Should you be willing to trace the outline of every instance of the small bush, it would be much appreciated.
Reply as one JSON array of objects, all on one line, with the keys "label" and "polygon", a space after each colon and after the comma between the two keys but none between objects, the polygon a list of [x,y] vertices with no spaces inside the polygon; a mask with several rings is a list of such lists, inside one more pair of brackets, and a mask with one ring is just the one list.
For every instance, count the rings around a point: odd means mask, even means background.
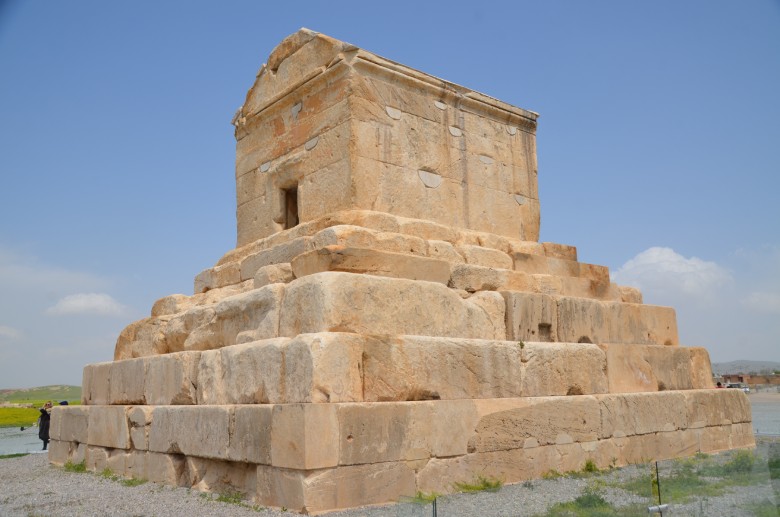
[{"label": "small bush", "polygon": [[556,479],[562,477],[562,474],[556,470],[552,469],[542,474],[542,478],[547,480],[552,479]]},{"label": "small bush", "polygon": [[12,454],[0,455],[0,459],[5,459],[21,457],[28,455],[30,453],[16,453]]},{"label": "small bush", "polygon": [[241,493],[236,491],[226,491],[228,492],[219,493],[215,500],[218,502],[227,503],[231,504],[244,505],[243,497],[245,496]]},{"label": "small bush", "polygon": [[590,473],[595,473],[599,472],[599,468],[597,467],[595,463],[592,459],[587,459],[582,469],[583,472]]}]

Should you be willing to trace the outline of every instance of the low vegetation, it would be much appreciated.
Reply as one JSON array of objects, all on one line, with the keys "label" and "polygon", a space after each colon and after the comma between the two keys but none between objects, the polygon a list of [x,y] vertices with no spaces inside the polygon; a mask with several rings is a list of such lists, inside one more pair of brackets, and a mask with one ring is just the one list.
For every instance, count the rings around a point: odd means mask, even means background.
[{"label": "low vegetation", "polygon": [[565,503],[558,503],[551,507],[543,517],[592,517],[596,516],[601,517],[637,517],[641,516],[644,517],[648,515],[647,508],[641,505],[634,505],[617,507],[606,501],[601,493],[596,489],[588,487],[575,500]]},{"label": "low vegetation", "polygon": [[68,472],[72,472],[81,473],[86,472],[86,465],[84,460],[78,463],[74,463],[71,461],[67,461],[64,466],[64,470]]},{"label": "low vegetation", "polygon": [[13,453],[15,454],[10,454],[0,455],[0,459],[7,459],[21,457],[26,456],[30,453]]},{"label": "low vegetation", "polygon": [[31,427],[37,420],[40,415],[39,410],[34,408],[14,407],[2,407],[0,410],[0,427]]},{"label": "low vegetation", "polygon": [[478,476],[474,482],[459,482],[453,483],[458,492],[470,492],[493,491],[498,491],[503,485],[503,481],[494,478],[490,478],[482,476]]},{"label": "low vegetation", "polygon": [[42,404],[42,401],[51,400],[56,402],[66,400],[71,404],[80,402],[81,396],[81,387],[68,385],[53,385],[24,389],[6,389],[0,390],[0,402]]}]

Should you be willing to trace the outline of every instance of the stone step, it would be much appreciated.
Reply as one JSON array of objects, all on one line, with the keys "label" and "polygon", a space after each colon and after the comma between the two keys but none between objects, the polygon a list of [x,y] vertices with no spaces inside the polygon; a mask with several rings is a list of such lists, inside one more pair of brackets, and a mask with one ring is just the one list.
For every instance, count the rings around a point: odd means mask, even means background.
[{"label": "stone step", "polygon": [[109,467],[116,473],[209,490],[231,486],[264,505],[283,505],[299,511],[316,511],[393,501],[418,490],[448,492],[455,481],[472,481],[478,476],[494,477],[510,483],[538,477],[551,469],[561,472],[581,470],[587,459],[601,468],[639,462],[754,445],[748,398],[738,390],[708,390],[588,395],[583,396],[370,403],[191,406],[75,406],[55,408],[52,414],[50,460],[57,464],[84,459],[91,471]]},{"label": "stone step", "polygon": [[84,368],[83,403],[87,405],[120,404],[166,405],[171,404],[199,405],[401,401],[436,399],[452,400],[477,398],[528,397],[697,389],[712,387],[709,357],[704,349],[647,345],[528,342],[417,336],[388,336],[325,332],[300,335],[294,338],[276,338],[225,347],[216,350],[183,352],[88,365]]}]

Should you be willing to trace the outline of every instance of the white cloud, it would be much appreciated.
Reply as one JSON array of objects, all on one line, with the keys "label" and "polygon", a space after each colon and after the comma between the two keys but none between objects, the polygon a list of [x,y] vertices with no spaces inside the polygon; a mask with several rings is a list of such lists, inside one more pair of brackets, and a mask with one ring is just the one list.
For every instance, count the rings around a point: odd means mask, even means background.
[{"label": "white cloud", "polygon": [[60,315],[83,314],[106,316],[121,316],[126,312],[126,308],[107,294],[101,293],[80,293],[66,296],[58,301],[55,305],[47,309],[46,313],[52,315]]},{"label": "white cloud", "polygon": [[12,340],[20,338],[22,336],[22,332],[18,330],[11,327],[7,326],[0,325],[0,339],[5,339]]},{"label": "white cloud", "polygon": [[776,293],[762,292],[750,292],[742,301],[742,303],[749,308],[758,311],[773,314],[780,314],[780,294]]},{"label": "white cloud", "polygon": [[664,247],[652,247],[638,254],[627,262],[612,274],[612,280],[620,284],[634,286],[644,290],[684,294],[695,297],[704,297],[716,290],[730,284],[733,280],[731,274],[724,268],[713,262],[703,260],[696,257],[687,258],[677,253],[673,249]]}]

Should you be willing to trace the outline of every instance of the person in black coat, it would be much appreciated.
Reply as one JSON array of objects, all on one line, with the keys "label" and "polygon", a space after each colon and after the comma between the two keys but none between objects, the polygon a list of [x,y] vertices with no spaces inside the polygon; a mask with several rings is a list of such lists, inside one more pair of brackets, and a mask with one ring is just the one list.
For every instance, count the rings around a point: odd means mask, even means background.
[{"label": "person in black coat", "polygon": [[43,450],[47,450],[49,439],[50,422],[51,416],[52,403],[49,401],[44,404],[44,407],[39,409],[41,415],[39,419],[39,431],[38,436],[43,442]]}]

